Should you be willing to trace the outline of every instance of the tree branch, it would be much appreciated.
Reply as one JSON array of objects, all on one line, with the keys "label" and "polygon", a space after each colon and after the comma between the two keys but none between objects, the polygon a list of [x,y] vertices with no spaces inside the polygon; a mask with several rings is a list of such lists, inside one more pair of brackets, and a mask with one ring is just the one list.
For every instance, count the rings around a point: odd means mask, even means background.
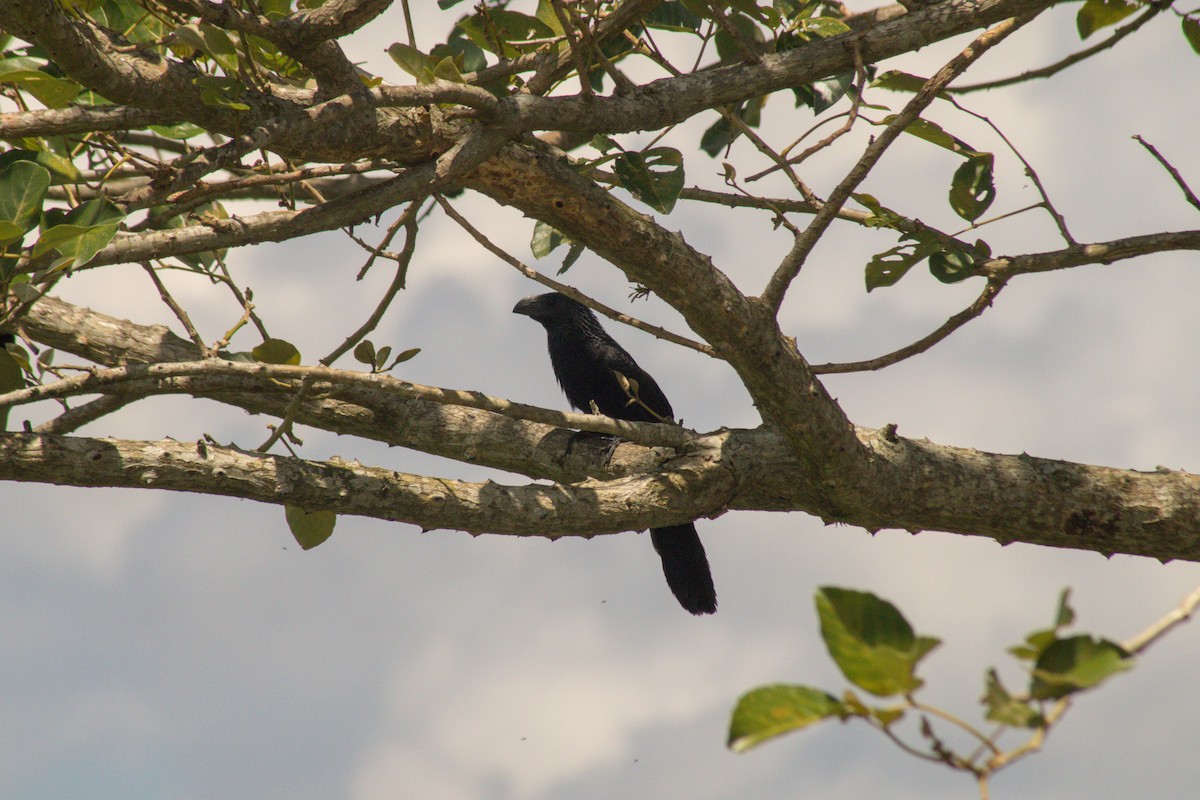
[{"label": "tree branch", "polygon": [[205,387],[210,391],[214,385],[229,391],[267,391],[271,384],[290,384],[312,380],[314,393],[330,393],[330,386],[355,386],[386,394],[487,411],[510,417],[569,429],[582,430],[614,436],[649,446],[682,447],[695,440],[694,434],[679,426],[625,421],[599,415],[557,411],[513,402],[478,392],[446,389],[407,382],[382,374],[357,372],[318,366],[301,366],[235,362],[218,359],[171,363],[137,364],[90,371],[49,383],[0,394],[0,408],[90,394],[127,393],[130,387],[140,396],[195,391],[197,385],[176,381],[181,378],[195,377],[235,378],[229,381],[217,380]]},{"label": "tree branch", "polygon": [[1032,15],[1004,21],[981,35],[943,67],[918,90],[904,108],[866,148],[859,160],[839,183],[796,241],[791,251],[772,276],[761,296],[763,303],[777,315],[787,290],[810,253],[835,217],[838,211],[891,145],[939,95],[944,87],[957,77],[987,51],[1031,20]]},{"label": "tree branch", "polygon": [[40,109],[0,114],[0,138],[13,139],[24,137],[60,135],[109,131],[121,131],[155,125],[172,124],[179,121],[179,117],[153,109],[123,106],[99,106],[95,107],[71,107],[59,109]]},{"label": "tree branch", "polygon": [[38,434],[0,433],[0,480],[51,483],[61,485],[143,488],[219,495],[410,523],[425,529],[451,529],[550,538],[592,535],[676,524],[709,513],[719,513],[732,487],[727,475],[717,470],[697,470],[688,458],[676,460],[669,473],[572,484],[508,486],[429,477],[342,461],[316,462],[251,452],[199,442],[111,440]]}]

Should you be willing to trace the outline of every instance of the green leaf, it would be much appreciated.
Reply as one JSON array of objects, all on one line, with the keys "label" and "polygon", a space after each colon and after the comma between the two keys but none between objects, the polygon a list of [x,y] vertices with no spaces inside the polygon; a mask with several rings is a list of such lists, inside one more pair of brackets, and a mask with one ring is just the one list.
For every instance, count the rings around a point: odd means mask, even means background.
[{"label": "green leaf", "polygon": [[205,23],[200,23],[199,28],[203,40],[205,52],[230,76],[238,75],[239,61],[237,46],[228,32],[221,28]]},{"label": "green leaf", "polygon": [[476,72],[486,68],[487,63],[484,51],[468,38],[461,28],[455,27],[451,32],[445,45],[435,46],[431,52],[431,56],[440,58],[443,54],[443,49],[454,56],[461,72]]},{"label": "green leaf", "polygon": [[68,211],[61,219],[62,223],[84,226],[93,226],[119,223],[124,220],[126,214],[117,205],[104,196],[82,204]]},{"label": "green leaf", "polygon": [[42,274],[63,268],[73,269],[86,264],[115,236],[118,225],[88,226],[61,224],[48,229],[40,236],[33,249],[33,257],[39,257],[51,251],[57,251],[59,255]]},{"label": "green leaf", "polygon": [[0,246],[11,244],[21,240],[25,232],[32,228],[40,213],[46,192],[51,182],[50,172],[46,168],[27,160],[18,160],[0,170],[0,222],[9,223],[0,234]]},{"label": "green leaf", "polygon": [[1056,699],[1095,686],[1112,675],[1133,667],[1133,657],[1117,644],[1103,639],[1098,640],[1088,635],[1077,635],[1053,641],[1041,654],[1035,664],[1030,689],[1031,696],[1037,699]]},{"label": "green leaf", "polygon": [[434,69],[435,65],[431,57],[413,47],[406,44],[397,42],[391,45],[386,49],[387,53],[397,65],[417,79],[419,83],[431,83],[434,79]]},{"label": "green leaf", "polygon": [[740,133],[726,117],[720,116],[702,135],[700,146],[703,151],[711,157],[716,157],[738,138]]},{"label": "green leaf", "polygon": [[4,247],[10,244],[18,242],[22,240],[26,231],[24,227],[12,222],[0,220],[0,247]]},{"label": "green leaf", "polygon": [[49,150],[14,149],[0,154],[0,169],[17,161],[31,161],[44,167],[51,172],[52,182],[58,181],[73,182],[79,180],[80,172],[69,159]]},{"label": "green leaf", "polygon": [[869,593],[830,587],[821,587],[815,597],[822,635],[830,654],[847,679],[859,687],[878,696],[888,696],[907,693],[919,688],[923,682],[914,674],[917,663],[941,642],[929,637],[917,637],[907,621],[895,606]]},{"label": "green leaf", "polygon": [[71,269],[85,265],[113,239],[126,214],[107,198],[101,197],[78,206],[64,215],[51,210],[44,215],[42,232],[33,249],[34,258],[53,250],[61,254],[48,269],[53,270],[65,267]]},{"label": "green leaf", "polygon": [[793,685],[772,685],[754,689],[740,698],[732,714],[726,746],[736,752],[743,752],[771,738],[807,727],[830,717],[843,715],[843,705],[836,697],[812,687]]},{"label": "green leaf", "polygon": [[285,505],[285,518],[294,537],[303,550],[309,550],[316,547],[326,541],[331,535],[336,523],[336,515],[333,511],[323,510],[308,512],[298,507],[290,505]]},{"label": "green leaf", "polygon": [[1087,38],[1097,30],[1115,24],[1136,11],[1143,6],[1132,0],[1087,0],[1078,12],[1076,19],[1077,27],[1081,40]]},{"label": "green leaf", "polygon": [[[976,155],[981,154],[961,140],[948,133],[938,124],[918,117],[905,128],[905,133],[912,135],[961,155]],[[888,124],[894,119],[896,115],[888,115],[881,123]]]},{"label": "green leaf", "polygon": [[993,156],[989,154],[970,157],[955,171],[949,193],[949,202],[954,211],[962,218],[973,223],[989,208],[995,198],[995,188],[993,180]]},{"label": "green leaf", "polygon": [[677,0],[669,0],[656,6],[648,13],[642,17],[642,22],[649,28],[687,33],[698,31],[703,21],[700,17],[693,13],[682,3]]},{"label": "green leaf", "polygon": [[1013,698],[1000,681],[995,669],[988,670],[985,685],[985,694],[982,700],[987,709],[986,718],[996,723],[1015,727],[1032,728],[1040,727],[1046,721],[1036,708],[1025,702]]},{"label": "green leaf", "polygon": [[1019,659],[1027,661],[1035,661],[1045,649],[1057,639],[1057,632],[1053,629],[1035,631],[1028,634],[1023,644],[1014,646],[1008,649],[1009,653]]},{"label": "green leaf", "polygon": [[552,30],[554,35],[559,36],[565,35],[565,31],[554,10],[551,0],[539,0],[535,14],[536,18]]},{"label": "green leaf", "polygon": [[253,348],[251,352],[255,360],[262,363],[286,365],[299,365],[301,360],[300,353],[294,345],[285,340],[274,338],[269,338],[259,345]]},{"label": "green leaf", "polygon": [[943,248],[929,255],[929,267],[931,275],[941,282],[949,284],[956,283],[971,277],[975,274],[975,260],[969,252],[963,250],[947,248]]},{"label": "green leaf", "polygon": [[1182,32],[1189,44],[1196,53],[1200,54],[1200,19],[1189,16],[1184,16],[1181,21]]},{"label": "green leaf", "polygon": [[[724,27],[720,28],[714,38],[718,57],[724,61],[736,61],[747,57],[752,54],[762,52],[765,38],[761,28],[749,17],[741,14],[729,17],[730,22],[740,35],[740,39],[727,32]],[[744,44],[749,46],[750,53],[747,53]]]},{"label": "green leaf", "polygon": [[887,727],[902,719],[905,715],[906,711],[904,707],[893,707],[891,708],[871,708],[869,712],[869,716],[877,720],[882,726]]},{"label": "green leaf", "polygon": [[441,59],[436,65],[433,70],[433,78],[456,83],[463,83],[464,79],[453,57],[448,56]]},{"label": "green leaf", "polygon": [[144,3],[139,0],[105,0],[101,2],[74,2],[68,5],[72,9],[84,12],[98,23],[114,31],[119,32],[130,42],[139,43],[159,42],[170,29],[161,20],[160,15],[147,13]]},{"label": "green leaf", "polygon": [[815,81],[811,84],[812,99],[811,106],[816,114],[820,114],[827,110],[838,102],[849,90],[853,85],[853,72],[846,72],[839,75],[826,79]]},{"label": "green leaf", "polygon": [[561,245],[574,243],[571,239],[550,225],[540,220],[536,220],[531,241],[531,250],[534,256],[539,259],[548,255]]},{"label": "green leaf", "polygon": [[45,71],[48,65],[44,60],[25,57],[0,58],[0,83],[10,83],[31,94],[40,102],[50,108],[64,108],[83,91],[83,87],[74,81]]},{"label": "green leaf", "polygon": [[886,90],[916,93],[926,82],[926,78],[897,70],[889,70],[878,77],[870,84],[872,88],[881,88]]},{"label": "green leaf", "polygon": [[843,21],[833,17],[820,16],[801,20],[795,30],[798,34],[811,38],[821,39],[830,38],[849,32],[851,28]]},{"label": "green leaf", "polygon": [[564,274],[578,259],[586,249],[583,244],[576,242],[571,242],[567,253],[563,260],[562,264],[555,274],[559,275]]},{"label": "green leaf", "polygon": [[923,241],[911,235],[905,235],[904,240],[916,240],[903,243],[873,256],[866,266],[865,271],[866,286],[868,293],[875,288],[893,286],[915,265],[939,252],[941,244],[931,239]]},{"label": "green leaf", "polygon": [[668,214],[672,210],[684,185],[685,180],[682,155],[675,148],[659,147],[640,152],[624,152],[613,161],[614,171],[621,185],[643,202],[658,211]]},{"label": "green leaf", "polygon": [[606,155],[612,151],[624,152],[623,149],[616,140],[605,134],[595,134],[589,141],[589,146]]},{"label": "green leaf", "polygon": [[184,122],[173,125],[154,125],[150,126],[150,130],[159,135],[169,139],[178,140],[185,140],[204,133],[204,129],[191,123]]},{"label": "green leaf", "polygon": [[1056,631],[1071,625],[1076,620],[1076,614],[1069,602],[1070,596],[1070,588],[1064,588],[1060,594],[1057,608],[1055,616],[1054,627]]},{"label": "green leaf", "polygon": [[399,364],[410,360],[421,352],[421,348],[410,348],[403,351],[399,354],[396,357],[386,369],[390,370]]},{"label": "green leaf", "polygon": [[259,0],[258,5],[262,14],[270,19],[278,19],[290,15],[292,8],[292,0]]},{"label": "green leaf", "polygon": [[[514,58],[521,53],[522,42],[531,39],[540,39],[551,38],[555,35],[553,30],[536,17],[518,12],[490,8],[459,21],[458,25],[472,42],[484,50],[498,54],[506,58]],[[525,45],[523,49],[535,49],[538,45]]]},{"label": "green leaf", "polygon": [[[15,357],[9,353],[5,346],[0,346],[0,394],[23,389],[25,385],[23,372],[19,363]],[[0,431],[6,430],[7,419],[10,408],[0,408]]]},{"label": "green leaf", "polygon": [[1074,622],[1076,615],[1069,602],[1070,594],[1070,588],[1064,588],[1060,594],[1056,609],[1052,628],[1033,631],[1027,635],[1024,644],[1009,648],[1009,653],[1022,660],[1033,661],[1037,660],[1046,649],[1057,640],[1062,629],[1068,627]]},{"label": "green leaf", "polygon": [[367,365],[374,366],[376,353],[373,343],[369,340],[363,340],[356,345],[353,351],[353,357],[359,362]]},{"label": "green leaf", "polygon": [[851,197],[870,211],[872,216],[866,220],[867,227],[884,227],[898,230],[902,216],[884,206],[873,195],[865,193],[852,193]]},{"label": "green leaf", "polygon": [[250,110],[250,106],[240,101],[245,89],[241,81],[235,78],[207,75],[202,75],[192,79],[192,83],[201,90],[201,101],[206,105],[240,111]]}]

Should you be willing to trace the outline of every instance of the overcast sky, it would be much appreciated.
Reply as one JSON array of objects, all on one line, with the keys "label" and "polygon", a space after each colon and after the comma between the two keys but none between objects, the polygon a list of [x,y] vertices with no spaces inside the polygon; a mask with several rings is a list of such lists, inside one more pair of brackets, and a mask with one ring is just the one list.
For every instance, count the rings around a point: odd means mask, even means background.
[{"label": "overcast sky", "polygon": [[[191,495],[0,484],[0,795],[10,798],[379,800],[400,797],[514,799],[805,797],[965,798],[976,792],[970,779],[905,756],[864,726],[832,723],[735,756],[723,747],[730,711],[740,693],[765,682],[811,683],[839,694],[846,684],[823,653],[811,602],[818,585],[868,589],[897,603],[920,632],[945,640],[926,663],[927,699],[977,721],[983,671],[996,664],[1013,685],[1021,679],[1004,649],[1051,620],[1059,590],[1071,586],[1081,629],[1122,640],[1166,613],[1200,580],[1200,566],[1047,549],[937,533],[866,532],[797,515],[734,513],[700,524],[721,601],[715,618],[689,618],[668,593],[648,537],[634,534],[557,542],[478,536],[342,517],[330,542],[306,554],[293,543],[279,507]],[[961,446],[1141,469],[1200,469],[1196,303],[1200,282],[1194,254],[1173,254],[1014,280],[992,310],[929,353],[879,373],[825,380],[854,422]],[[1081,242],[1198,226],[1200,216],[1131,136],[1145,135],[1200,189],[1200,64],[1169,13],[1119,47],[1052,80],[968,98],[1022,148]],[[1200,706],[1200,628],[1183,627],[1102,690],[1081,697],[1042,753],[996,778],[995,798],[1187,797],[1200,785],[1194,726]],[[423,352],[399,371],[403,378],[563,409],[538,325],[510,313],[516,299],[539,290],[437,216],[423,226],[409,282],[373,340]],[[888,235],[835,224],[795,285],[782,320],[810,361],[853,360],[887,352],[932,330],[976,295],[977,281],[945,287],[920,268],[894,288],[863,292],[863,263],[893,243]],[[384,265],[356,284],[362,253],[340,233],[230,252],[230,262],[273,332],[316,359],[362,322],[390,277]],[[609,328],[656,378],[688,427],[753,426],[759,420],[744,390],[727,366],[610,324]],[[683,204],[662,223],[681,232],[748,292],[758,292],[789,241],[765,217]],[[256,447],[271,420],[176,398],[145,402],[83,433],[144,439],[213,437]],[[899,142],[863,188],[898,210],[953,229],[944,198],[955,158],[916,140]],[[88,271],[60,285],[63,298],[143,323],[177,325],[138,266]],[[1001,76],[1050,62],[1079,45],[1071,5],[1056,10],[985,58],[970,76]],[[520,480],[400,450],[306,431],[303,453],[467,479]],[[587,253],[567,277],[606,303],[685,332],[679,316],[656,300],[630,305],[621,273]],[[983,128],[934,111],[975,147],[998,150],[998,213],[1037,200],[1019,166]],[[238,309],[200,280],[173,275],[172,290],[212,340],[236,320]],[[467,195],[454,202],[498,243],[527,261],[531,221]],[[1028,214],[984,232],[995,252],[1030,252],[1059,246],[1046,217]],[[381,53],[404,29],[397,7],[352,40],[353,55],[394,83],[408,81]],[[826,191],[855,154],[848,149],[805,167],[817,192]],[[961,39],[884,67],[929,73],[966,42]],[[420,44],[440,42],[457,13],[423,12]],[[720,189],[719,162],[691,155],[688,182]],[[797,126],[788,98],[776,97],[766,123]],[[714,114],[669,135],[685,152]]]}]

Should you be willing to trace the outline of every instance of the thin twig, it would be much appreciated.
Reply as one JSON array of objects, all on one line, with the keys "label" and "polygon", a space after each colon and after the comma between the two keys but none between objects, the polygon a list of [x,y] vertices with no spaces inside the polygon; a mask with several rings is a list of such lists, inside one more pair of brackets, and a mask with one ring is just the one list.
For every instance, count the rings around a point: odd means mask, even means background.
[{"label": "thin twig", "polygon": [[580,94],[585,97],[591,97],[594,93],[588,77],[587,60],[582,48],[581,34],[576,28],[573,21],[563,6],[562,0],[551,0],[552,9],[563,29],[568,46],[575,63],[575,67],[580,87]]},{"label": "thin twig", "polygon": [[711,347],[624,314],[589,298],[568,285],[548,277],[526,265],[494,244],[463,217],[440,195],[434,197],[448,216],[456,222],[483,247],[530,279],[579,302],[613,320],[641,330],[663,340],[683,346],[714,358],[718,357]]},{"label": "thin twig", "polygon": [[1054,221],[1061,235],[1068,245],[1078,244],[1069,231],[1064,217],[1058,211],[1049,198],[1048,194],[1037,173],[1031,164],[991,119],[965,107],[954,98],[946,95],[947,100],[959,110],[983,122],[990,127],[1009,149],[1022,163],[1026,172],[1042,199],[1042,205]]},{"label": "thin twig", "polygon": [[1200,606],[1200,586],[1188,594],[1177,607],[1143,631],[1122,643],[1122,647],[1128,652],[1134,654],[1141,654],[1174,628],[1190,620]]},{"label": "thin twig", "polygon": [[402,0],[401,5],[405,22],[407,42],[410,47],[417,48],[412,18],[412,14],[409,5],[409,0]]},{"label": "thin twig", "polygon": [[227,265],[219,258],[217,264],[221,272],[221,276],[215,276],[224,283],[234,296],[243,310],[243,316],[241,322],[237,325],[222,338],[223,343],[220,347],[224,347],[232,336],[247,320],[253,323],[263,340],[270,338],[269,334],[263,322],[254,311],[254,305],[252,301],[252,292],[248,287],[244,294],[237,286],[229,272]]},{"label": "thin twig", "polygon": [[1151,154],[1166,170],[1183,192],[1188,202],[1200,211],[1200,201],[1175,167],[1166,160],[1155,147],[1138,134],[1132,137],[1148,150]]},{"label": "thin twig", "polygon": [[753,42],[747,40],[742,33],[730,20],[721,8],[711,0],[706,0],[705,4],[711,14],[711,18],[735,43],[742,53],[744,64],[757,64],[761,62],[761,57],[754,46]]},{"label": "thin twig", "polygon": [[833,374],[876,370],[884,368],[924,352],[956,331],[968,322],[980,316],[992,303],[997,295],[1005,286],[1007,278],[994,275],[989,278],[984,290],[970,306],[950,318],[936,330],[916,342],[885,355],[872,359],[863,361],[815,365],[810,368],[814,374]]},{"label": "thin twig", "polygon": [[137,398],[112,395],[105,395],[82,405],[66,410],[61,414],[33,428],[33,433],[56,434],[68,434],[93,421],[109,414],[133,402]]},{"label": "thin twig", "polygon": [[977,740],[979,744],[994,754],[999,753],[999,749],[991,738],[962,719],[937,707],[924,704],[909,696],[908,701],[914,709],[938,718],[966,733]]},{"label": "thin twig", "polygon": [[[293,424],[301,405],[311,390],[313,379],[305,376],[301,381],[283,414],[278,424],[268,425],[270,433],[267,439],[254,450],[258,452],[265,453],[285,436],[290,438],[294,437]],[[295,458],[295,454],[288,446],[289,451]],[[286,448],[287,440],[283,439]]]},{"label": "thin twig", "polygon": [[366,321],[355,331],[335,350],[320,360],[323,365],[330,366],[342,355],[352,349],[368,334],[375,329],[398,292],[404,288],[408,269],[415,251],[417,231],[416,219],[424,198],[412,201],[397,221],[397,226],[405,228],[406,236],[404,247],[396,257],[397,267],[391,283],[378,304]]},{"label": "thin twig", "polygon": [[960,94],[1009,86],[1032,79],[1048,78],[1067,68],[1111,47],[1135,31],[1171,5],[1170,0],[1162,0],[1151,4],[1143,14],[1131,22],[1114,30],[1110,37],[1093,46],[1080,51],[1050,65],[1005,78],[956,87],[950,87],[946,90],[951,93]]},{"label": "thin twig", "polygon": [[[846,121],[836,130],[793,158],[789,156],[790,151],[829,120],[824,120],[814,125],[798,139],[786,148],[781,153],[787,164],[800,164],[817,152],[830,146],[839,138],[850,132],[859,117],[867,76],[858,41],[852,39],[848,45],[855,61],[855,84],[851,102],[851,107],[846,114]],[[773,167],[746,178],[747,182],[757,181],[773,172],[780,167]]]},{"label": "thin twig", "polygon": [[227,181],[203,182],[192,188],[182,191],[167,198],[170,205],[129,229],[133,232],[156,228],[164,221],[201,205],[214,195],[224,198],[236,193],[262,187],[284,185],[316,179],[346,175],[356,175],[372,171],[396,169],[396,162],[382,159],[374,159],[364,162],[334,165],[323,165],[265,174],[256,174]]},{"label": "thin twig", "polygon": [[164,303],[171,309],[185,329],[189,336],[205,358],[211,357],[215,353],[207,345],[194,326],[187,312],[175,300],[157,274],[153,266],[145,261],[140,263],[155,285]]}]

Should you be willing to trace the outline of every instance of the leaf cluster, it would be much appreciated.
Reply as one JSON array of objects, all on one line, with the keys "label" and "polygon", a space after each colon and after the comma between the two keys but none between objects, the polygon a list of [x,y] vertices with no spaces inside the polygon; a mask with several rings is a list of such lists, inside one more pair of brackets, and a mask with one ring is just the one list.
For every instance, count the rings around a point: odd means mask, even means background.
[{"label": "leaf cluster", "polygon": [[[1025,729],[1039,743],[1066,710],[1065,700],[1133,666],[1134,655],[1112,641],[1085,634],[1065,634],[1076,616],[1069,604],[1069,591],[1062,592],[1052,626],[1036,630],[1008,651],[1024,666],[1029,676],[1026,691],[1016,694],[1004,687],[995,668],[986,669],[981,702],[985,719],[1002,727],[986,735],[955,716],[923,704],[916,698],[925,681],[916,674],[920,664],[940,643],[940,639],[919,635],[895,605],[870,593],[825,586],[814,595],[821,635],[829,655],[853,687],[892,703],[876,706],[851,689],[839,696],[808,685],[776,684],[753,689],[739,700],[732,714],[727,746],[739,753],[772,739],[832,719],[865,721],[913,754],[962,770],[984,779],[1026,751],[1020,747],[1004,751],[998,741],[1007,729]],[[973,754],[961,755],[950,748],[932,726],[931,716],[968,733],[982,746]],[[925,747],[904,742],[899,725],[911,715],[919,715]]]}]

